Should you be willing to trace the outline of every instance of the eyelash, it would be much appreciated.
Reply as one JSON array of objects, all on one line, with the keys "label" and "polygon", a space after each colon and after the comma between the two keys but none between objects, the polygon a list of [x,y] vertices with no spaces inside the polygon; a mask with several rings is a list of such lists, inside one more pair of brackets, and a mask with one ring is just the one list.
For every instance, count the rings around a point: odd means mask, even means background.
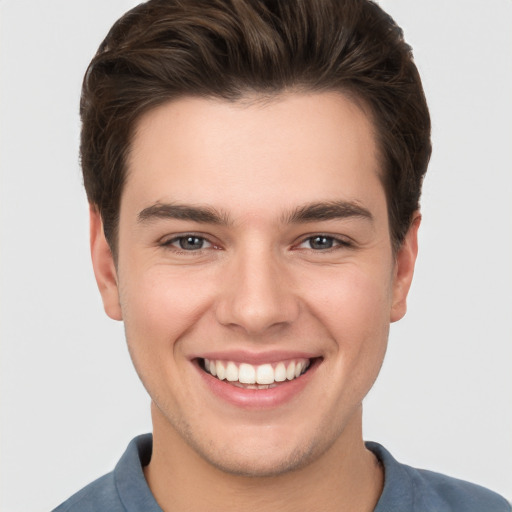
[{"label": "eyelash", "polygon": [[317,253],[327,253],[343,248],[349,248],[353,246],[351,242],[345,239],[334,237],[336,236],[325,234],[319,233],[303,238],[301,242],[298,244],[299,246],[309,241],[311,245],[312,240],[317,239],[325,239],[331,242],[332,246],[325,249],[320,249],[316,250],[311,247],[307,249]]},{"label": "eyelash", "polygon": [[180,235],[164,241],[160,244],[162,247],[174,249],[175,252],[179,254],[197,254],[210,247],[203,248],[205,247],[201,246],[198,250],[191,249],[187,250],[182,247],[174,246],[173,243],[178,243],[185,240],[189,238],[193,238],[201,241],[203,246],[204,243],[209,244],[213,248],[218,249],[218,247],[207,239],[206,237],[192,233],[185,233],[187,234]]},{"label": "eyelash", "polygon": [[[204,236],[192,233],[187,233],[159,243],[163,247],[172,249],[178,254],[197,255],[210,248],[217,249],[220,248],[210,241]],[[350,241],[330,235],[318,233],[304,238],[293,248],[298,248],[309,241],[310,243],[315,239],[324,239],[333,245],[324,249],[302,248],[317,253],[328,253],[343,248],[350,248],[354,246]],[[202,242],[202,246],[197,249],[185,249],[182,247],[178,247],[173,244],[186,240],[188,238],[193,238]],[[204,247],[205,243],[210,245],[210,247]]]}]

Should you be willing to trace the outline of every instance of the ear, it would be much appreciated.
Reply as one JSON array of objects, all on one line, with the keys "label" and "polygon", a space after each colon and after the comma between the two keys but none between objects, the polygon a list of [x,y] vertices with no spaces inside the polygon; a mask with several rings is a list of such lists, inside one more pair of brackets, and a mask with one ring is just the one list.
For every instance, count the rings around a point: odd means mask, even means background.
[{"label": "ear", "polygon": [[102,297],[104,308],[107,315],[114,320],[122,320],[122,314],[120,304],[116,269],[113,256],[109,245],[105,237],[102,220],[98,210],[94,205],[90,205],[90,240],[91,254],[94,272],[97,284]]},{"label": "ear", "polygon": [[393,298],[390,321],[395,322],[401,319],[406,314],[407,306],[406,300],[412,281],[418,249],[418,231],[421,220],[421,216],[419,212],[415,212],[411,225],[400,248],[399,248],[395,258],[395,272],[393,286]]}]

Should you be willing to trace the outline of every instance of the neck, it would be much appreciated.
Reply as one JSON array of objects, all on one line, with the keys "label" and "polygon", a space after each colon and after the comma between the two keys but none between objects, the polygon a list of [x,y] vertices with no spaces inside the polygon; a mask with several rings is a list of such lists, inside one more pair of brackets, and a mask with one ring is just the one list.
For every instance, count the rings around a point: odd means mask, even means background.
[{"label": "neck", "polygon": [[153,452],[150,464],[144,470],[147,482],[157,502],[163,510],[176,512],[189,511],[205,512],[250,510],[254,512],[267,512],[270,508],[284,512],[317,510],[343,512],[372,512],[383,490],[383,471],[374,455],[366,449],[362,440],[361,419],[360,409],[337,440],[318,458],[302,468],[272,477],[249,477],[229,474],[213,466],[194,451],[161,415],[153,404]]}]

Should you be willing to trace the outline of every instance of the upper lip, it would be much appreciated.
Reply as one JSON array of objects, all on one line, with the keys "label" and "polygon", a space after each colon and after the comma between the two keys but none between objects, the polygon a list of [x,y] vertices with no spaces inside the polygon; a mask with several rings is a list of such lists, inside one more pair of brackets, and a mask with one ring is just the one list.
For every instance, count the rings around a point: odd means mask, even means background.
[{"label": "upper lip", "polygon": [[219,360],[253,364],[254,365],[266,363],[275,363],[288,360],[297,359],[313,359],[321,356],[317,353],[301,351],[277,350],[261,352],[253,352],[245,350],[225,350],[223,351],[211,351],[193,355],[190,359],[200,359]]}]

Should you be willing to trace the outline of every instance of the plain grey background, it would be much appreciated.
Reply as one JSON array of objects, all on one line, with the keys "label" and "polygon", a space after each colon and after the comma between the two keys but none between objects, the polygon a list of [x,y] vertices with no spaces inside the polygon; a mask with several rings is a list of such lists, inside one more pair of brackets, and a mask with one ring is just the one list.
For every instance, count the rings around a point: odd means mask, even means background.
[{"label": "plain grey background", "polygon": [[[0,509],[5,512],[48,511],[91,480],[112,469],[131,437],[150,430],[149,401],[133,370],[124,344],[123,327],[105,317],[89,263],[87,205],[82,188],[77,155],[79,128],[78,105],[81,80],[87,64],[113,21],[137,2],[125,0],[0,0],[0,67],[1,363],[1,486]],[[382,442],[401,461],[480,483],[512,498],[512,177],[512,1],[508,0],[388,0],[380,2],[404,29],[422,75],[433,118],[434,153],[424,189],[420,252],[406,319],[393,326],[387,358],[379,380],[366,401],[365,438]]]}]

